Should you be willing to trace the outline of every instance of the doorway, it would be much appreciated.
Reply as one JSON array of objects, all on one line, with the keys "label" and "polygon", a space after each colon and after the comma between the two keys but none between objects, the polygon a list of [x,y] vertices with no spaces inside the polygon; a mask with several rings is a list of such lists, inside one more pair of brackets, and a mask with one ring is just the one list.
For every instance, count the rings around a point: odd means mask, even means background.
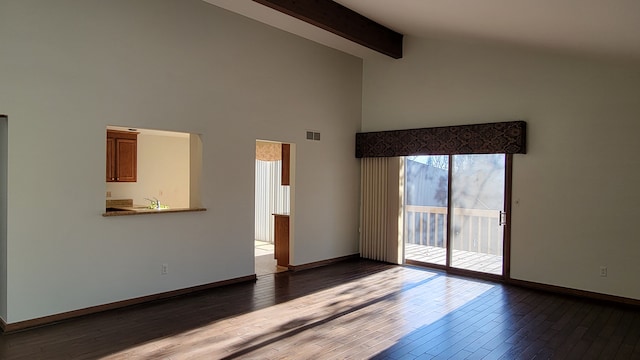
[{"label": "doorway", "polygon": [[[287,223],[290,210],[290,189],[289,174],[290,168],[288,152],[289,145],[278,142],[261,140],[256,140],[255,179],[255,218],[254,251],[256,275],[266,275],[288,270],[287,266],[279,266],[277,257],[280,256],[280,263],[288,263],[288,251],[283,256],[282,251],[282,242],[276,245],[276,238],[277,228],[275,222],[276,215],[280,217],[286,217]],[[286,243],[288,250],[288,236]]]},{"label": "doorway", "polygon": [[508,181],[510,169],[507,154],[479,154],[477,155],[442,155],[405,157],[404,236],[405,263],[431,266],[445,269],[479,273],[491,276],[503,277],[509,261],[505,257],[505,235],[508,235],[506,206],[509,187]]}]

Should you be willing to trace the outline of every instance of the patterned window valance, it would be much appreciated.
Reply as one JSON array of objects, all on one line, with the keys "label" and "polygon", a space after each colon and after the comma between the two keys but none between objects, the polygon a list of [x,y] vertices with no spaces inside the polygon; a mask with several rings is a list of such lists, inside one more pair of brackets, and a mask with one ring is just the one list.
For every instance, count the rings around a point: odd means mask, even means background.
[{"label": "patterned window valance", "polygon": [[256,159],[263,161],[278,161],[282,159],[281,144],[272,142],[256,141]]},{"label": "patterned window valance", "polygon": [[356,158],[371,157],[389,157],[419,155],[487,154],[491,153],[522,154],[526,153],[526,121],[521,121],[506,122],[414,129],[360,133],[356,134]]}]

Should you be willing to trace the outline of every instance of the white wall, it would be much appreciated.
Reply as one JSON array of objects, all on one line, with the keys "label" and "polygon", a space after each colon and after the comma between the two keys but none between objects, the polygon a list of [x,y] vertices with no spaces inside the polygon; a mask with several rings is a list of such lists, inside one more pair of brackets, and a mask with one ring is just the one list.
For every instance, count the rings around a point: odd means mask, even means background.
[{"label": "white wall", "polygon": [[111,199],[133,199],[136,205],[148,205],[151,203],[144,198],[158,198],[162,204],[174,208],[188,208],[190,196],[189,190],[190,184],[190,144],[189,135],[183,136],[162,136],[151,134],[146,134],[144,132],[138,135],[137,148],[137,181],[131,183],[125,182],[121,183],[111,182],[106,182],[106,191],[111,193]]},{"label": "white wall", "polygon": [[[467,42],[460,40],[431,40],[405,38],[405,58],[395,61],[379,57],[365,60],[363,75],[363,131],[370,131],[516,120],[526,120],[528,124],[528,154],[514,156],[511,274],[512,278],[640,299],[638,283],[640,244],[635,226],[640,200],[640,157],[640,142],[636,140],[640,127],[640,64],[611,59],[600,59],[496,44]],[[608,278],[599,277],[600,265],[608,265]]]},{"label": "white wall", "polygon": [[[9,115],[8,202],[8,252],[7,307],[6,322],[10,323],[116,301],[254,274],[253,240],[255,139],[270,139],[295,144],[295,213],[294,265],[357,253],[359,167],[354,155],[354,135],[361,127],[362,60],[227,12],[199,0],[23,1],[3,0],[0,17],[0,110]],[[134,127],[181,131],[201,134],[203,153],[201,196],[206,212],[103,218],[105,194],[104,171],[104,135],[108,124],[126,124]],[[305,141],[305,129],[321,130],[323,141]],[[169,275],[160,275],[161,263],[169,264]]]}]

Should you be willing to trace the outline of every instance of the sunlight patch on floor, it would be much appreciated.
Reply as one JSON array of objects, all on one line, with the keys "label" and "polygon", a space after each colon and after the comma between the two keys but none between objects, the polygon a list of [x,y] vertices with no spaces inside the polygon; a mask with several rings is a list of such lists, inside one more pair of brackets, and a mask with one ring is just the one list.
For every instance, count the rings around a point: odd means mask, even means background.
[{"label": "sunlight patch on floor", "polygon": [[358,348],[363,358],[370,357],[393,345],[404,336],[419,328],[432,323],[462,306],[493,287],[488,283],[445,276],[441,273],[406,267],[397,267],[385,271],[266,308],[218,321],[185,333],[151,342],[111,355],[105,359],[114,359],[126,357],[151,359],[160,358],[180,359],[185,358],[277,358],[302,356],[315,359],[334,358],[342,353]]}]

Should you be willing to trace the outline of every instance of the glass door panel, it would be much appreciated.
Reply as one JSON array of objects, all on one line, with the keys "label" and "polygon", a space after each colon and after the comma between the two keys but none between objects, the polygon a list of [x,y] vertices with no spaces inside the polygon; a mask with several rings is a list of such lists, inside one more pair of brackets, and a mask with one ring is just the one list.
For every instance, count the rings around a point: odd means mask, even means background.
[{"label": "glass door panel", "polygon": [[451,188],[452,196],[450,237],[451,245],[451,267],[499,275],[503,275],[503,231],[502,220],[504,208],[505,174],[505,154],[482,154],[480,155],[452,155],[452,181]]},{"label": "glass door panel", "polygon": [[404,220],[405,261],[410,260],[426,263],[441,265],[446,265],[447,230],[448,196],[448,178],[449,156],[413,156],[405,158],[405,195]]}]

